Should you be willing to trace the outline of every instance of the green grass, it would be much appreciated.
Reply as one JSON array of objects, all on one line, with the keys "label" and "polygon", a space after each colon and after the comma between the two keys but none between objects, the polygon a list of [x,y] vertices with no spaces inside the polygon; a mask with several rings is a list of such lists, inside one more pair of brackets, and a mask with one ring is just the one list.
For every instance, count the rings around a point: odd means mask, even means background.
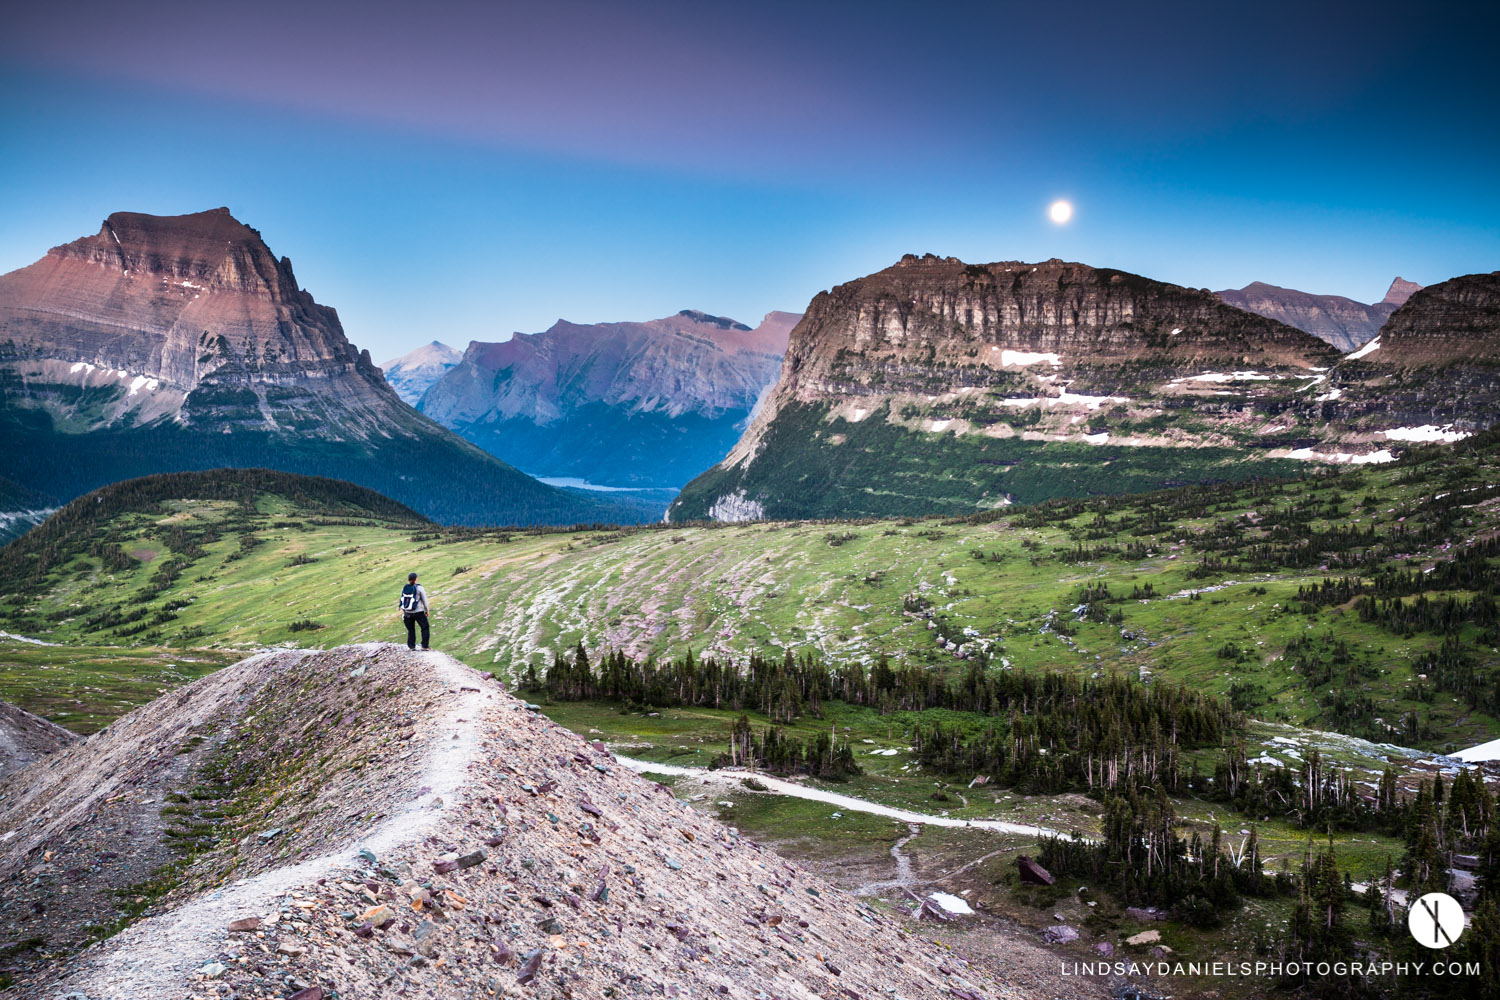
[{"label": "green grass", "polygon": [[[101,532],[133,556],[117,571],[82,550],[66,558],[8,614],[9,630],[69,646],[127,647],[148,659],[171,656],[155,647],[245,650],[280,644],[326,647],[352,642],[405,640],[395,599],[408,571],[419,571],[432,597],[434,642],[469,664],[514,679],[529,665],[544,669],[554,651],[582,641],[592,650],[619,648],[637,656],[714,655],[742,657],[752,651],[814,651],[833,662],[891,657],[947,670],[963,662],[938,642],[987,649],[992,663],[1015,669],[1054,669],[1167,677],[1221,694],[1236,680],[1260,687],[1253,715],[1301,726],[1331,727],[1320,698],[1282,655],[1294,637],[1337,635],[1369,662],[1358,684],[1390,720],[1414,710],[1430,723],[1433,748],[1476,743],[1500,735],[1500,722],[1442,694],[1429,702],[1413,698],[1414,660],[1440,644],[1436,634],[1399,637],[1337,606],[1309,615],[1291,611],[1299,587],[1330,576],[1319,568],[1193,579],[1194,539],[1249,509],[1322,504],[1337,493],[1346,504],[1364,494],[1379,494],[1373,517],[1381,531],[1391,531],[1438,489],[1443,465],[1373,469],[1299,483],[1267,498],[1226,498],[1208,512],[1166,522],[1140,558],[1065,556],[1076,544],[1124,546],[1140,537],[1111,531],[1083,543],[1099,513],[1036,527],[1023,509],[987,522],[889,520],[830,525],[805,523],[442,536],[380,522],[321,523],[284,499],[263,495],[252,515],[227,501],[182,501],[115,517]],[[1076,620],[1072,610],[1084,585],[1101,583],[1122,597],[1150,584],[1157,597],[1111,606],[1125,617],[1119,625]],[[205,538],[191,558],[170,549],[173,530]],[[1469,530],[1477,535],[1498,520],[1493,505],[1476,508]],[[121,625],[89,625],[108,609],[146,617]],[[1224,588],[1190,601],[1172,596],[1211,584]],[[928,603],[931,618],[906,612],[909,598]],[[1216,655],[1227,641],[1244,653],[1235,661]],[[1429,566],[1438,553],[1416,552],[1408,563]],[[181,573],[162,586],[162,567],[180,563]],[[1491,649],[1475,648],[1487,667],[1500,660]],[[40,699],[13,683],[8,690],[23,701]],[[1074,633],[1064,638],[1052,627],[1060,620]]]},{"label": "green grass", "polygon": [[240,658],[238,652],[210,649],[175,649],[62,646],[37,646],[27,643],[0,641],[0,701],[10,702],[83,735],[95,732],[123,713]]}]

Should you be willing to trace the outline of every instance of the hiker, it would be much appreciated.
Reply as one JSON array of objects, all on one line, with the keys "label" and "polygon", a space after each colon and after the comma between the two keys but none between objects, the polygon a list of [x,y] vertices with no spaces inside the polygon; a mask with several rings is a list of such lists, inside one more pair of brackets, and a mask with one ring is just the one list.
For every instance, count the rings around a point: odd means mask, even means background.
[{"label": "hiker", "polygon": [[421,648],[425,650],[430,649],[430,630],[428,614],[429,608],[424,588],[417,582],[418,574],[413,572],[408,575],[408,583],[402,589],[399,605],[403,615],[407,636],[408,649],[416,649],[416,628],[420,624],[421,638]]}]

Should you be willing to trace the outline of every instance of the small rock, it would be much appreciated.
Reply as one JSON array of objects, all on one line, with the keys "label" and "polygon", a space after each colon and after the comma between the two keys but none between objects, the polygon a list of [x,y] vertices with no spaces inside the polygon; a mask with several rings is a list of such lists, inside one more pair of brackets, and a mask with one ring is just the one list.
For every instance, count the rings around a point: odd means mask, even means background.
[{"label": "small rock", "polygon": [[1159,943],[1161,937],[1160,932],[1156,930],[1147,930],[1131,936],[1125,939],[1125,944],[1133,946],[1141,946]]},{"label": "small rock", "polygon": [[198,974],[210,979],[217,979],[224,975],[227,970],[226,966],[219,962],[211,962],[197,970]]},{"label": "small rock", "polygon": [[539,947],[527,953],[518,974],[517,982],[523,985],[530,983],[535,978],[541,963],[543,952]]},{"label": "small rock", "polygon": [[249,917],[240,919],[233,921],[227,925],[227,931],[234,933],[252,932],[259,929],[262,923],[261,919],[257,917]]}]

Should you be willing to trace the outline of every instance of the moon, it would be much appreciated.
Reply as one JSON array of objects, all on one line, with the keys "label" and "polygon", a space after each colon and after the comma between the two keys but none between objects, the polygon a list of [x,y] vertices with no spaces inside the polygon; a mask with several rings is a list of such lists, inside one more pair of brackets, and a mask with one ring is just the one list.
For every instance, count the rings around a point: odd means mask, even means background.
[{"label": "moon", "polygon": [[1053,202],[1049,209],[1049,216],[1053,222],[1060,225],[1066,223],[1071,219],[1073,212],[1073,207],[1070,202],[1063,200]]}]

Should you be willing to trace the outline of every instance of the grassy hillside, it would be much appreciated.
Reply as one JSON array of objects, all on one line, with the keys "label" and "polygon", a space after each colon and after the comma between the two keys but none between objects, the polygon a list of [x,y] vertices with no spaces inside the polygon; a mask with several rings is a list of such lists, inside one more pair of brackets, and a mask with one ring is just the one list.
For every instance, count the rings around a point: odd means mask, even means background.
[{"label": "grassy hillside", "polygon": [[[399,509],[334,512],[266,485],[253,500],[152,496],[72,533],[58,534],[85,499],[0,556],[9,595],[0,599],[12,632],[70,645],[248,648],[284,642],[322,646],[398,636],[395,594],[409,569],[420,571],[433,597],[437,642],[471,664],[514,676],[578,642],[640,656],[813,652],[832,663],[891,658],[942,670],[982,656],[993,669],[1058,669],[1172,678],[1227,697],[1255,717],[1433,748],[1477,742],[1499,734],[1492,592],[1500,487],[1496,439],[1488,435],[1449,449],[1428,449],[1395,466],[1347,470],[1298,481],[1224,486],[1016,508],[963,518],[495,533],[403,522]],[[49,551],[40,578],[29,567]]]},{"label": "grassy hillside", "polygon": [[[1276,476],[1300,476],[1304,462],[1264,457],[1263,451],[1241,447],[1161,447],[1036,440],[917,430],[892,422],[886,406],[856,422],[833,413],[829,404],[795,403],[786,405],[766,433],[764,453],[749,463],[728,468],[715,464],[689,482],[668,512],[674,522],[706,518],[721,498],[743,492],[750,501],[764,502],[766,516],[773,518],[855,517],[967,512],[979,507],[997,507],[1009,502],[1029,504],[1061,497],[1083,497]],[[1161,417],[1154,426],[1095,421],[1119,436],[1159,431],[1167,422]],[[1182,432],[1209,432],[1180,416],[1174,425]],[[1023,419],[1014,417],[1020,430],[1030,429]]]}]

